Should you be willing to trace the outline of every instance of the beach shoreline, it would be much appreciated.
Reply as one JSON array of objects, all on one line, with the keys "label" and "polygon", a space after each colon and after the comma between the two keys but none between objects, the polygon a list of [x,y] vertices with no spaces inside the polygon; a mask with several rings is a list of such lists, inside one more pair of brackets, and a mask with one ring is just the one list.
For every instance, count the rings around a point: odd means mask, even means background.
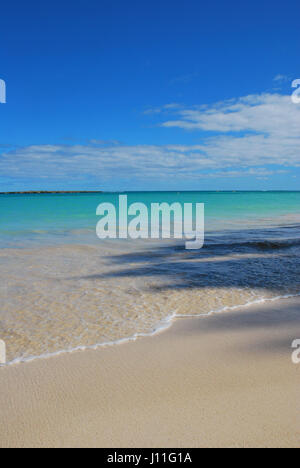
[{"label": "beach shoreline", "polygon": [[109,341],[88,346],[79,346],[75,348],[66,349],[62,349],[52,353],[47,353],[40,355],[36,355],[23,358],[16,358],[13,360],[4,364],[0,364],[0,369],[9,366],[15,366],[30,363],[34,361],[53,358],[61,356],[65,354],[69,354],[86,351],[94,351],[105,348],[124,344],[138,340],[142,338],[148,338],[164,332],[173,326],[176,320],[191,318],[205,319],[206,317],[232,312],[238,310],[242,311],[242,310],[265,304],[270,304],[289,299],[300,298],[300,293],[296,293],[276,297],[255,299],[249,303],[230,306],[225,306],[218,310],[213,310],[207,313],[198,314],[184,315],[173,313],[159,321],[151,331],[142,333],[136,333],[133,335],[128,337],[120,338],[114,341]]},{"label": "beach shoreline", "polygon": [[298,447],[300,433],[299,410],[299,367],[291,362],[292,341],[300,337],[300,298],[295,297],[203,317],[175,319],[170,328],[159,334],[118,345],[68,354],[0,368],[0,447],[233,447]]}]

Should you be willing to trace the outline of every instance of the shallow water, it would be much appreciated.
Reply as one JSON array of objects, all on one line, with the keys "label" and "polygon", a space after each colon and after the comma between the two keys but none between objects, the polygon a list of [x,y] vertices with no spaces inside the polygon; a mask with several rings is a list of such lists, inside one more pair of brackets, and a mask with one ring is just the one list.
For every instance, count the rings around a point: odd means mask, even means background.
[{"label": "shallow water", "polygon": [[[53,207],[60,196],[54,196],[50,203],[47,196],[31,196],[25,200],[20,196],[5,198],[10,208],[20,213],[18,224],[10,212],[6,224],[3,219],[9,210],[4,200],[0,202],[2,213],[0,232],[1,245],[0,254],[0,338],[6,341],[8,362],[16,362],[33,357],[112,342],[149,333],[169,324],[172,317],[205,314],[265,299],[300,293],[300,217],[296,207],[300,206],[300,193],[287,194],[286,200],[278,204],[278,194],[263,195],[267,208],[260,207],[259,216],[253,215],[261,194],[211,195],[198,193],[194,199],[206,203],[206,240],[204,248],[198,251],[186,251],[183,241],[166,240],[162,241],[145,240],[133,241],[108,240],[102,241],[96,238],[94,229],[97,221],[95,212],[99,196],[81,196],[79,206],[73,201],[75,208],[84,220],[77,225],[73,213],[64,220],[62,216],[56,217]],[[175,195],[155,194],[155,201],[170,201]],[[248,218],[240,207],[250,206]],[[34,221],[32,227],[26,215],[29,211]],[[283,214],[282,209],[291,200],[291,206]],[[60,228],[50,222],[60,218]],[[63,201],[60,209],[68,212]],[[42,218],[47,205],[47,217]],[[70,195],[65,205],[70,206]],[[191,194],[183,196],[185,202]]]}]

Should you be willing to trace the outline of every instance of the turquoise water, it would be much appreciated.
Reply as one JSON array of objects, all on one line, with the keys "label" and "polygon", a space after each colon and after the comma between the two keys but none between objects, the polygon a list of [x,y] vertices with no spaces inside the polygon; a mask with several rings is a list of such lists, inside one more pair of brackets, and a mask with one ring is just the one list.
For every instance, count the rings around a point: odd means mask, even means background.
[{"label": "turquoise water", "polygon": [[148,207],[155,202],[205,203],[205,243],[202,249],[190,251],[185,249],[184,240],[99,240],[96,235],[96,226],[99,219],[96,215],[97,206],[104,202],[113,203],[117,208],[119,194],[25,195],[0,195],[0,337],[7,345],[8,362],[12,363],[71,350],[97,347],[148,334],[168,325],[177,316],[204,315],[250,304],[300,294],[300,192],[147,192],[143,193],[128,193],[128,203],[143,202]]},{"label": "turquoise water", "polygon": [[[76,242],[90,242],[97,241],[95,230],[98,219],[96,215],[96,209],[99,204],[105,202],[113,203],[117,208],[119,194],[105,193],[101,194],[68,194],[0,195],[0,247],[20,247],[34,244]],[[128,192],[128,203],[142,202],[149,207],[151,203],[173,202],[188,203],[205,203],[205,223],[206,231],[220,231],[228,229],[243,230],[248,228],[276,226],[296,224],[300,213],[300,192]]]}]

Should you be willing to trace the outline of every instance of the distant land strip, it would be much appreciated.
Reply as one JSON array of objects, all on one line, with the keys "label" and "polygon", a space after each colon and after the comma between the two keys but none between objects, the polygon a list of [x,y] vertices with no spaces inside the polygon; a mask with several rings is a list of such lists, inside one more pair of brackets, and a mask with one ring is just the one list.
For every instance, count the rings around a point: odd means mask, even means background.
[{"label": "distant land strip", "polygon": [[32,195],[33,194],[85,194],[100,193],[104,193],[101,191],[16,191],[12,192],[0,192],[0,195],[5,195],[24,194],[28,194]]}]

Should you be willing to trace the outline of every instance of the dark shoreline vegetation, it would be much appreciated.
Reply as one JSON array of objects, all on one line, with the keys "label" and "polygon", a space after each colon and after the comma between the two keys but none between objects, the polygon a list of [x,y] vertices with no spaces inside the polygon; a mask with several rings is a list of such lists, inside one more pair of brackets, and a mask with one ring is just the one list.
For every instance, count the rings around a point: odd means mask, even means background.
[{"label": "dark shoreline vegetation", "polygon": [[37,194],[83,194],[88,193],[86,194],[100,193],[104,193],[101,191],[16,191],[14,192],[0,192],[0,195],[7,195],[26,194],[32,195]]},{"label": "dark shoreline vegetation", "polygon": [[144,192],[152,193],[150,192],[157,193],[195,193],[233,193],[296,193],[300,192],[300,190],[279,190],[273,189],[275,190],[176,190],[166,191],[160,190],[154,191],[150,190],[142,191],[136,191],[132,190],[124,191],[112,191],[112,192],[97,190],[77,190],[69,191],[57,190],[49,191],[45,190],[35,191],[14,191],[0,192],[0,195],[28,195],[51,194],[92,194],[115,193],[146,193]]}]

